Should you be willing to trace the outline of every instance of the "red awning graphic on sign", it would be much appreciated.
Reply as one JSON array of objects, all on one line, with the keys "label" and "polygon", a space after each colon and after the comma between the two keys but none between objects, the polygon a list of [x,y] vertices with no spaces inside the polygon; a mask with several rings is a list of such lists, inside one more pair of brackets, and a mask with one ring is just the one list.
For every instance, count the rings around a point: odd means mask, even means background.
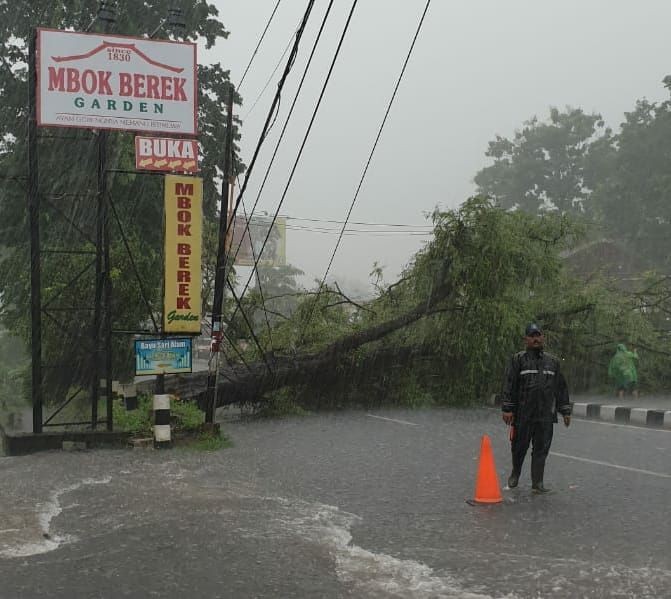
[{"label": "red awning graphic on sign", "polygon": [[83,54],[71,56],[66,56],[62,57],[52,56],[52,60],[58,63],[63,62],[82,60],[89,58],[103,51],[108,48],[121,48],[132,51],[148,63],[154,66],[168,70],[172,72],[179,73],[183,72],[184,68],[175,67],[155,61],[149,57],[140,50],[136,48],[135,44],[129,44],[104,42],[89,52]]}]

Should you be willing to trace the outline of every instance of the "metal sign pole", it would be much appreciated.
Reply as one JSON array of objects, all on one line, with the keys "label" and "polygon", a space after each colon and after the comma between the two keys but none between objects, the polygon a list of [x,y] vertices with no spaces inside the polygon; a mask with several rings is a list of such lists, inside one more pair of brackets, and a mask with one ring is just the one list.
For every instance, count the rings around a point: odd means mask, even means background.
[{"label": "metal sign pole", "polygon": [[30,110],[28,140],[28,172],[29,183],[28,200],[30,235],[31,279],[31,326],[32,382],[31,391],[33,410],[33,433],[42,433],[43,427],[42,363],[41,310],[41,263],[39,215],[40,210],[37,125],[36,88],[37,84],[36,52],[37,38],[37,30],[33,29],[30,40],[29,59],[29,96]]}]

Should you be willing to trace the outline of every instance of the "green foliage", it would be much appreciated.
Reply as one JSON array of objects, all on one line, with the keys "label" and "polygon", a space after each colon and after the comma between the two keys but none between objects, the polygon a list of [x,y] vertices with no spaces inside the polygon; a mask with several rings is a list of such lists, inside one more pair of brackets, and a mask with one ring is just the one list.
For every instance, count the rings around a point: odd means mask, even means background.
[{"label": "green foliage", "polygon": [[[596,216],[616,238],[624,241],[628,247],[661,272],[668,272],[671,265],[671,236],[667,233],[671,219],[671,176],[668,165],[668,156],[671,151],[671,99],[658,103],[640,100],[633,111],[626,114],[620,130],[606,149],[609,160],[600,170],[601,178],[595,183],[592,202]],[[671,78],[666,77],[665,84],[671,89]]]},{"label": "green foliage", "polygon": [[119,401],[115,401],[113,405],[113,409],[114,429],[128,432],[135,436],[142,437],[151,437],[153,434],[153,424],[152,420],[153,416],[152,398],[148,396],[138,396],[138,408],[134,410],[126,410],[125,406]]},{"label": "green foliage", "polygon": [[180,444],[179,447],[186,450],[212,452],[231,447],[234,445],[229,438],[222,433],[216,434],[203,433],[194,440]]},{"label": "green foliage", "polygon": [[589,194],[587,187],[589,176],[588,160],[595,141],[611,136],[599,114],[585,114],[581,109],[567,108],[564,113],[553,107],[548,122],[540,121],[535,117],[524,124],[521,130],[516,131],[512,140],[498,136],[490,142],[486,155],[494,159],[493,164],[480,170],[474,178],[479,192],[493,198],[504,208],[518,207],[523,210],[533,212],[555,208],[563,212],[580,212]]},{"label": "green foliage", "polygon": [[[301,406],[300,399],[295,390],[285,388],[271,394],[255,413],[255,416],[262,418],[280,418],[292,416],[305,416],[310,413]],[[297,390],[299,394],[301,390]]]},{"label": "green foliage", "polygon": [[[113,408],[114,426],[115,430],[121,430],[129,432],[133,435],[151,437],[153,433],[153,399],[149,396],[139,396],[137,409],[128,411],[120,401],[114,401]],[[190,402],[171,400],[171,426],[174,433],[187,432],[192,432],[200,430],[204,421],[204,414],[195,403]]]},{"label": "green foliage", "polygon": [[171,419],[173,428],[176,432],[185,431],[194,431],[200,428],[204,421],[204,414],[194,402],[172,400],[171,403]]}]

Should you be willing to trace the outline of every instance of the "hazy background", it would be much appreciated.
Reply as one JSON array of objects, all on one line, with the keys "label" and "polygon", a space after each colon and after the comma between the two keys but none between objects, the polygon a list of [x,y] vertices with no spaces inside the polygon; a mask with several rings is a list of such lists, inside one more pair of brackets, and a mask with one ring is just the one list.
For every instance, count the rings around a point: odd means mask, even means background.
[{"label": "hazy background", "polygon": [[[330,273],[350,288],[366,288],[374,261],[385,266],[385,278],[391,282],[428,237],[416,233],[428,229],[426,215],[436,207],[455,208],[474,191],[473,175],[488,162],[483,152],[494,135],[511,136],[533,114],[544,119],[550,106],[573,106],[600,113],[614,129],[639,97],[657,101],[667,96],[660,80],[671,71],[669,31],[671,4],[668,0],[569,0],[551,2],[535,0],[478,0],[460,1],[434,0],[431,6],[363,188],[350,221],[416,225],[393,233],[361,233],[345,236]],[[360,0],[313,129],[280,213],[296,218],[344,220],[425,3],[421,0]],[[283,0],[241,89],[243,99],[242,160],[249,162],[285,63],[286,56],[263,94],[250,112],[297,27],[307,2]],[[346,19],[352,1],[335,1],[326,29],[258,208],[271,214],[276,209]],[[200,50],[201,62],[220,61],[237,85],[277,0],[213,0],[231,37],[211,51]],[[317,1],[282,99],[280,114],[263,150],[249,185],[245,205],[251,208],[325,10],[328,0]],[[334,234],[300,229],[288,231],[287,261],[306,271],[305,284],[322,277],[338,236]],[[290,226],[336,228],[337,224],[289,220]],[[356,225],[367,232],[376,227]]]}]

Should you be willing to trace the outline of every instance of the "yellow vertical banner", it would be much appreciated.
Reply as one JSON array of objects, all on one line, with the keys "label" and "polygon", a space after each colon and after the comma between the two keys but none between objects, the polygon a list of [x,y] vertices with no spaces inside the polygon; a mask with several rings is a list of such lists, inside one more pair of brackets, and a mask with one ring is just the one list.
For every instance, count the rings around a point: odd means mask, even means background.
[{"label": "yellow vertical banner", "polygon": [[203,184],[201,178],[173,175],[166,175],[165,180],[165,267],[164,272],[165,282],[163,330],[167,333],[192,333],[199,334],[201,330],[201,292],[202,208]]}]

